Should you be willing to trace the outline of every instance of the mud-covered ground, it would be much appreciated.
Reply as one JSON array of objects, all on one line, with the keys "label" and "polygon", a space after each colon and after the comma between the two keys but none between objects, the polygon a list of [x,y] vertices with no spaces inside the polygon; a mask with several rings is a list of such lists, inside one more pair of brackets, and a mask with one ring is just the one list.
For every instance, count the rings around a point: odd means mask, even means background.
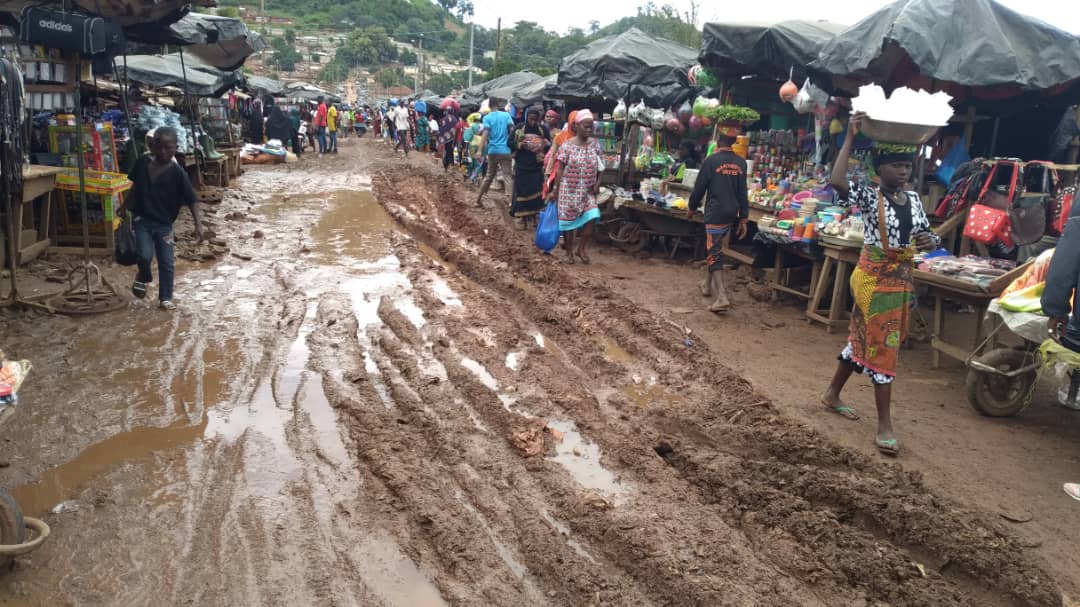
[{"label": "mud-covered ground", "polygon": [[[593,268],[569,267],[537,254],[527,235],[502,222],[495,210],[474,210],[472,194],[418,153],[406,162],[375,141],[347,140],[339,157],[251,170],[222,204],[220,214],[239,212],[218,228],[232,253],[218,263],[181,262],[178,311],[164,314],[149,300],[112,315],[71,320],[27,313],[3,318],[4,348],[36,363],[18,414],[2,431],[8,465],[0,474],[30,514],[44,515],[54,531],[46,546],[0,580],[0,604],[74,605],[1060,605],[1077,580],[1048,563],[1039,546],[1007,528],[993,506],[983,508],[912,470],[840,443],[802,420],[800,408],[734,370],[733,350],[687,326],[713,320],[668,314],[666,295],[628,292],[612,268],[631,275],[636,260],[602,254]],[[681,269],[648,263],[655,289],[687,280]],[[765,332],[776,350],[759,363],[783,366],[784,340]],[[46,514],[69,499],[75,512]],[[803,377],[809,400],[817,387]]]}]

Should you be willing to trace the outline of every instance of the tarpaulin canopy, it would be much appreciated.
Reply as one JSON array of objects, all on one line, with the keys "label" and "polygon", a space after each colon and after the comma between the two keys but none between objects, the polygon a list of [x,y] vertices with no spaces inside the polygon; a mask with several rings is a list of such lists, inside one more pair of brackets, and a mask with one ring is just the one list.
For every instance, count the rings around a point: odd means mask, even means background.
[{"label": "tarpaulin canopy", "polygon": [[519,106],[525,106],[539,103],[546,99],[548,94],[548,89],[556,85],[558,78],[558,74],[553,74],[549,76],[541,78],[518,89],[510,96],[511,102]]},{"label": "tarpaulin canopy", "polygon": [[990,99],[1004,99],[1032,91],[1063,92],[1067,85],[1080,79],[1080,38],[1040,21],[1021,14],[990,0],[898,0],[840,33],[824,46],[818,58],[810,67],[832,76],[834,87],[851,92],[860,83],[873,81],[891,88],[901,85],[943,88],[952,93],[947,84],[983,88],[972,93]]},{"label": "tarpaulin canopy", "polygon": [[542,78],[542,77],[530,71],[520,71],[500,76],[474,86],[465,90],[459,99],[461,105],[479,105],[484,100],[493,96],[498,98],[507,99],[517,90]]},{"label": "tarpaulin canopy", "polygon": [[285,92],[285,86],[282,82],[261,76],[249,75],[245,77],[246,90],[259,94],[268,94],[274,96],[278,96]]},{"label": "tarpaulin canopy", "polygon": [[[73,3],[79,10],[94,15],[112,19],[124,27],[152,22],[161,22],[165,26],[182,18],[190,9],[192,5],[204,7],[217,6],[217,0],[138,0],[77,0]],[[59,0],[0,0],[0,12],[20,14],[26,5],[42,6],[59,10],[72,10],[72,3]]]},{"label": "tarpaulin canopy", "polygon": [[264,49],[267,45],[260,35],[250,29],[239,19],[199,13],[190,13],[174,23],[145,23],[125,28],[125,33],[130,39],[158,44],[184,45],[186,53],[199,57],[206,63],[225,70],[239,69],[249,55]]},{"label": "tarpaulin canopy", "polygon": [[623,33],[597,40],[562,60],[558,73],[558,97],[566,99],[577,98],[584,99],[595,98],[618,99],[634,102],[644,99],[647,104],[655,106],[667,106],[686,96],[690,87],[687,76],[688,69],[697,62],[698,51],[669,40],[651,36],[634,27]]},{"label": "tarpaulin canopy", "polygon": [[806,76],[806,66],[816,59],[822,47],[836,35],[844,30],[846,26],[823,21],[788,20],[771,23],[706,23],[703,30],[703,41],[699,62],[721,77],[734,78],[750,75],[758,75],[787,80],[791,67],[798,76]]},{"label": "tarpaulin canopy", "polygon": [[327,101],[334,102],[342,102],[341,97],[318,87],[305,82],[296,82],[286,85],[285,96],[292,99],[297,99],[314,102],[321,96]]},{"label": "tarpaulin canopy", "polygon": [[[191,95],[213,97],[219,96],[232,87],[240,80],[240,71],[224,71],[203,62],[197,58],[185,55],[183,67],[178,53],[165,55],[134,55],[126,58],[126,78],[131,81],[152,87],[173,86],[183,90],[185,86],[184,67],[186,67],[187,92]],[[124,65],[118,65],[121,72],[125,70]]]}]

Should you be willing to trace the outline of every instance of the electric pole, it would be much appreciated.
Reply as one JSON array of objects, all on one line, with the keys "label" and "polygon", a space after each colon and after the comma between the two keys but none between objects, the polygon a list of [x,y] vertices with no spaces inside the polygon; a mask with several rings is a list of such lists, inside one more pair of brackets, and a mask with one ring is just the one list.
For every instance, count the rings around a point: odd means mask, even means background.
[{"label": "electric pole", "polygon": [[[424,83],[423,72],[424,59],[423,52],[423,45],[424,35],[420,34],[419,46],[418,65],[418,70],[420,77],[419,83],[422,87]],[[419,92],[418,90],[414,90],[414,94]]]},{"label": "electric pole", "polygon": [[501,17],[497,19],[497,39],[495,53],[495,57],[493,65],[491,77],[493,78],[497,77],[497,68],[501,53]]},{"label": "electric pole", "polygon": [[470,23],[469,61],[468,66],[467,83],[467,88],[471,88],[473,84],[474,38],[475,30],[475,22]]}]

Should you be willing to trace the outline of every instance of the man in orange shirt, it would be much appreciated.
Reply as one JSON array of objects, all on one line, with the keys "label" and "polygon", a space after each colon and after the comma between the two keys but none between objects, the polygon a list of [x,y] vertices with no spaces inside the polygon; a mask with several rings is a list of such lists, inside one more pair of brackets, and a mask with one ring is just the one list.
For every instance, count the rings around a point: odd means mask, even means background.
[{"label": "man in orange shirt", "polygon": [[328,121],[327,116],[328,110],[323,97],[319,95],[318,100],[318,105],[314,120],[314,124],[317,130],[319,153],[323,154],[327,152],[327,131]]}]

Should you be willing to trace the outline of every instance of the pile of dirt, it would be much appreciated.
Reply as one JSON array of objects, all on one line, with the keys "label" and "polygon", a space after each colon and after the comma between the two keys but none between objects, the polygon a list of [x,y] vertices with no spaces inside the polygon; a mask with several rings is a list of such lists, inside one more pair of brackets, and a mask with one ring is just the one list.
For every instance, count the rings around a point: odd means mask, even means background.
[{"label": "pile of dirt", "polygon": [[[917,475],[838,446],[786,416],[673,321],[633,305],[611,289],[536,251],[527,235],[505,224],[495,212],[468,212],[471,194],[421,160],[412,179],[401,181],[399,166],[377,173],[373,182],[378,200],[411,234],[438,253],[440,266],[452,269],[491,293],[487,302],[469,307],[473,326],[490,326],[493,344],[519,344],[533,326],[558,344],[560,353],[527,354],[518,386],[530,386],[509,405],[435,339],[431,350],[446,369],[449,381],[422,385],[418,400],[392,384],[394,402],[416,401],[409,427],[434,428],[446,418],[423,413],[425,406],[455,398],[472,404],[520,461],[498,465],[523,470],[531,480],[515,475],[515,483],[541,484],[547,495],[564,495],[553,504],[573,535],[583,538],[605,563],[619,570],[627,582],[611,585],[598,597],[620,604],[636,604],[636,592],[659,604],[720,604],[1061,605],[1062,593],[1038,561],[991,516],[966,510],[930,491]],[[544,420],[567,416],[594,441],[621,482],[636,489],[626,501],[588,499],[588,491],[566,496],[567,487],[547,460],[525,458],[543,426],[523,424],[517,406]],[[424,374],[410,359],[426,340],[408,323],[384,313],[388,332],[378,344],[395,363],[385,368],[391,376],[406,371],[403,385]],[[499,355],[457,323],[432,321],[456,349],[490,369],[500,366]],[[402,241],[394,248],[415,281],[422,280],[423,256],[412,241]],[[453,512],[414,513],[432,518],[436,551],[440,522]],[[529,567],[535,570],[553,566],[544,555],[529,555]],[[422,308],[439,308],[429,295]],[[578,593],[567,602],[582,604]]]}]

